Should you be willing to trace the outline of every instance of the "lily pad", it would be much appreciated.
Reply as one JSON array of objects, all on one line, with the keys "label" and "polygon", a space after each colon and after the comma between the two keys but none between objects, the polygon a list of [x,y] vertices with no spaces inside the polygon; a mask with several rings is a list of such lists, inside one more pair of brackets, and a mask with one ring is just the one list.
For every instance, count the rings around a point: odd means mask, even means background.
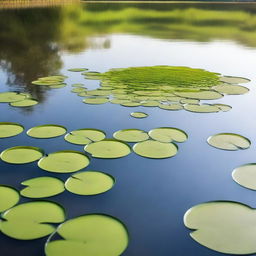
[{"label": "lily pad", "polygon": [[104,140],[92,143],[85,146],[84,150],[89,153],[94,157],[101,158],[118,158],[126,156],[131,153],[131,150],[129,146],[125,143],[117,140],[111,139],[104,139]]},{"label": "lily pad", "polygon": [[250,164],[243,165],[235,169],[232,174],[233,180],[242,186],[249,189],[256,190],[256,164],[254,163]]},{"label": "lily pad", "polygon": [[0,122],[0,138],[5,138],[15,136],[23,132],[24,128],[23,126],[17,123],[9,122]]},{"label": "lily pad", "polygon": [[67,256],[73,255],[80,256],[84,255],[93,256],[116,256],[121,255],[128,246],[129,236],[126,227],[117,219],[107,215],[99,214],[92,214],[88,215],[85,215],[69,220],[58,227],[57,233],[62,239],[52,241],[48,241],[45,248],[45,252],[47,256],[60,256],[58,255]]},{"label": "lily pad", "polygon": [[88,70],[87,68],[70,68],[72,69],[68,69],[68,71],[75,72],[82,72]]},{"label": "lily pad", "polygon": [[[81,87],[76,87],[72,89],[71,92],[75,93],[79,93],[84,92],[88,89]],[[87,95],[87,92],[86,93]]]},{"label": "lily pad", "polygon": [[179,129],[171,127],[159,127],[161,128],[156,128],[149,131],[149,135],[151,138],[160,142],[166,142],[166,143],[175,141],[178,142],[183,142],[187,140],[188,139],[188,135],[183,131]]},{"label": "lily pad", "polygon": [[19,101],[25,100],[28,97],[24,94],[23,94],[15,92],[1,92],[0,95],[0,103],[9,103]]},{"label": "lily pad", "polygon": [[230,254],[243,255],[256,253],[256,240],[255,236],[256,230],[255,222],[256,218],[256,211],[248,206],[240,203],[228,201],[215,201],[207,203],[200,204],[189,209],[184,216],[184,225],[193,231],[189,235],[196,241],[202,245],[213,250],[230,255]]},{"label": "lily pad", "polygon": [[148,114],[143,112],[132,112],[130,115],[135,118],[144,118],[148,117]]},{"label": "lily pad", "polygon": [[38,104],[38,101],[35,99],[28,99],[30,98],[19,101],[9,103],[11,106],[16,107],[28,107],[33,106]]},{"label": "lily pad", "polygon": [[144,157],[151,158],[159,159],[164,158],[168,158],[173,156],[177,154],[178,150],[178,148],[175,144],[171,143],[165,143],[157,141],[152,140],[149,140],[141,142],[135,144],[133,147],[134,152],[139,155]]},{"label": "lily pad", "polygon": [[115,179],[111,176],[102,172],[92,171],[85,171],[87,172],[83,172],[77,173],[73,175],[65,182],[65,186],[68,191],[79,195],[94,195],[103,193],[111,189],[115,183]]},{"label": "lily pad", "polygon": [[221,111],[226,112],[232,109],[232,107],[228,105],[224,104],[212,104],[213,106],[217,106]]},{"label": "lily pad", "polygon": [[147,140],[149,137],[147,133],[145,131],[137,129],[123,129],[125,130],[120,130],[114,133],[113,135],[115,139],[128,142],[139,142]]},{"label": "lily pad", "polygon": [[200,102],[200,100],[196,99],[182,99],[181,98],[180,103],[185,104],[199,104]]},{"label": "lily pad", "polygon": [[63,208],[57,204],[52,202],[42,201],[35,201],[33,202],[25,203],[14,207],[2,214],[3,219],[0,223],[1,228],[1,232],[8,236],[16,239],[25,240],[29,240],[41,238],[50,234],[55,231],[55,227],[49,223],[59,223],[65,221],[65,214]]},{"label": "lily pad", "polygon": [[220,81],[233,84],[247,83],[251,81],[250,80],[246,78],[240,77],[228,76],[224,76],[220,78]]},{"label": "lily pad", "polygon": [[[8,186],[0,185],[0,212],[3,212],[11,208],[19,202],[20,198],[18,191],[15,190],[15,189]],[[0,225],[1,227],[1,223],[0,221]]]},{"label": "lily pad", "polygon": [[17,147],[12,147],[5,150],[0,154],[0,158],[4,161],[8,163],[17,164],[21,164],[28,163],[36,161],[41,158],[44,154],[44,152],[41,148],[28,146],[15,146]]},{"label": "lily pad", "polygon": [[81,152],[77,151],[63,150],[64,151],[60,151],[52,153],[40,159],[41,160],[37,163],[40,168],[49,172],[62,173],[68,173],[77,171],[82,169],[88,166],[90,162],[89,158]]},{"label": "lily pad", "polygon": [[238,150],[242,150],[247,149],[250,147],[251,143],[249,139],[240,135],[232,133],[219,133],[208,138],[207,143],[208,141],[208,144],[216,148],[226,150],[232,150],[230,151]]},{"label": "lily pad", "polygon": [[61,193],[65,190],[64,185],[64,183],[59,179],[51,177],[38,177],[36,178],[30,179],[22,182],[21,184],[27,187],[23,189],[22,189],[20,193],[22,196],[30,198],[39,198],[50,197]]},{"label": "lily pad", "polygon": [[175,110],[173,111],[178,110],[182,110],[183,108],[184,107],[180,104],[176,103],[174,104],[169,104],[171,105],[167,104],[159,104],[158,107],[162,109],[169,110]]},{"label": "lily pad", "polygon": [[67,77],[65,76],[59,75],[55,75],[57,76],[51,76],[38,78],[38,80],[32,81],[32,84],[36,85],[47,86],[55,86],[59,87],[59,85],[62,85],[64,81]]},{"label": "lily pad", "polygon": [[48,124],[44,125],[36,126],[32,128],[27,131],[27,135],[34,138],[51,138],[60,136],[66,133],[66,129],[64,126],[51,124]]},{"label": "lily pad", "polygon": [[224,85],[220,85],[213,87],[213,89],[221,93],[227,94],[230,95],[239,95],[244,94],[250,91],[249,90],[247,87],[246,87],[238,85],[226,84],[222,84]]},{"label": "lily pad", "polygon": [[220,93],[212,90],[206,90],[204,91],[197,91],[179,92],[175,92],[175,95],[186,98],[196,99],[201,100],[213,100],[222,98],[224,96]]},{"label": "lily pad", "polygon": [[184,107],[184,109],[191,112],[200,113],[216,113],[222,110],[221,109],[219,106],[206,104],[199,105],[195,104],[186,104]]},{"label": "lily pad", "polygon": [[84,103],[89,104],[104,104],[108,102],[109,100],[108,98],[100,97],[93,97],[89,98],[85,98],[83,101]]},{"label": "lily pad", "polygon": [[71,143],[81,145],[86,145],[92,142],[100,141],[104,139],[106,135],[105,134],[102,130],[94,129],[90,129],[84,128],[86,129],[81,129],[75,130],[69,133],[65,136],[65,140]]}]

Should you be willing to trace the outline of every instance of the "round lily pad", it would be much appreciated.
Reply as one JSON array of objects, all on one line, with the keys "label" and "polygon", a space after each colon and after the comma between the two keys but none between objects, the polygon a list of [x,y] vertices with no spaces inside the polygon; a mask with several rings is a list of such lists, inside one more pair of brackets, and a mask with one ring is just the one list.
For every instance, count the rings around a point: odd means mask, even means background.
[{"label": "round lily pad", "polygon": [[14,164],[20,164],[29,163],[35,161],[36,161],[42,157],[44,153],[44,152],[41,148],[28,146],[15,146],[17,147],[12,147],[5,150],[0,154],[0,157],[3,161]]},{"label": "round lily pad", "polygon": [[111,189],[115,183],[115,179],[111,176],[102,172],[92,171],[85,171],[87,172],[83,172],[77,173],[73,175],[65,182],[65,186],[68,191],[79,195],[94,195],[103,193]]},{"label": "round lily pad", "polygon": [[223,84],[221,85],[220,85],[213,87],[213,89],[221,93],[227,94],[230,95],[239,95],[244,94],[250,91],[249,90],[247,87],[237,85],[227,84]]},{"label": "round lily pad", "polygon": [[61,88],[66,87],[67,84],[65,83],[62,83],[58,84],[50,85],[49,87],[53,89],[57,89]]},{"label": "round lily pad", "polygon": [[19,101],[25,100],[28,97],[24,94],[22,94],[15,92],[1,92],[0,95],[0,103],[9,103]]},{"label": "round lily pad", "polygon": [[148,114],[147,114],[143,112],[132,112],[130,115],[135,118],[144,118],[148,117]]},{"label": "round lily pad", "polygon": [[194,104],[186,104],[184,107],[184,109],[191,112],[200,113],[216,113],[220,111],[221,110],[220,107],[219,107],[215,105],[204,104],[200,105]]},{"label": "round lily pad", "polygon": [[66,129],[64,126],[51,124],[48,124],[44,125],[36,126],[32,128],[27,131],[27,135],[34,138],[51,138],[60,136],[66,133]]},{"label": "round lily pad", "polygon": [[69,220],[58,227],[57,233],[62,239],[52,241],[48,241],[45,248],[45,252],[47,256],[60,256],[58,255],[66,256],[75,255],[79,256],[85,255],[92,256],[116,256],[121,255],[128,246],[129,236],[126,227],[117,219],[107,215],[99,214],[92,214],[88,215],[85,215]]},{"label": "round lily pad", "polygon": [[247,83],[251,81],[250,80],[246,78],[240,77],[228,76],[224,76],[220,78],[220,81],[233,84]]},{"label": "round lily pad", "polygon": [[139,102],[125,102],[121,104],[122,106],[129,107],[136,107],[141,105],[141,103]]},{"label": "round lily pad", "polygon": [[35,99],[28,99],[30,98],[22,100],[21,101],[17,101],[9,103],[11,106],[16,107],[28,107],[33,106],[38,104],[38,101]]},{"label": "round lily pad", "polygon": [[[72,89],[71,92],[75,93],[79,93],[84,92],[88,89],[81,87],[76,87]],[[86,93],[87,95],[87,92]]]},{"label": "round lily pad", "polygon": [[223,97],[224,96],[220,93],[212,90],[209,90],[205,91],[195,91],[181,92],[175,92],[175,95],[186,98],[196,99],[201,100],[210,100],[219,99]]},{"label": "round lily pad", "polygon": [[151,100],[147,100],[149,101],[145,101],[140,104],[141,106],[148,107],[158,107],[159,106],[159,102],[157,101]]},{"label": "round lily pad", "polygon": [[90,161],[88,157],[82,153],[78,151],[74,151],[64,150],[65,151],[60,151],[52,153],[40,159],[41,160],[37,163],[40,168],[49,172],[62,173],[68,173],[77,171],[82,169],[88,166]]},{"label": "round lily pad", "polygon": [[185,104],[198,104],[201,102],[197,99],[182,99],[181,98],[180,103]]},{"label": "round lily pad", "polygon": [[224,104],[212,104],[213,106],[217,106],[221,111],[226,112],[232,109],[232,107],[228,105]]},{"label": "round lily pad", "polygon": [[115,139],[128,142],[138,142],[147,140],[149,137],[147,133],[145,131],[137,129],[123,129],[125,130],[120,130],[114,133],[113,135]]},{"label": "round lily pad", "polygon": [[93,97],[89,98],[85,98],[83,101],[84,103],[89,104],[103,104],[108,102],[109,100],[108,98],[100,97]]},{"label": "round lily pad", "polygon": [[234,170],[232,174],[233,180],[242,186],[249,189],[256,190],[256,164],[254,163],[250,164],[243,165],[235,169]]},{"label": "round lily pad", "polygon": [[169,104],[171,105],[167,104],[159,104],[159,105],[158,107],[162,109],[169,110],[182,110],[183,108],[183,106],[181,104],[177,103],[173,104]]},{"label": "round lily pad", "polygon": [[197,242],[206,247],[216,251],[230,255],[233,254],[239,255],[252,254],[256,253],[256,240],[255,235],[256,229],[255,225],[256,213],[255,209],[253,209],[246,205],[235,202],[227,201],[214,201],[212,202],[204,203],[193,207],[186,212],[184,216],[184,223],[186,227],[192,230],[190,236]]},{"label": "round lily pad", "polygon": [[123,157],[129,154],[130,154],[131,150],[129,146],[125,143],[117,140],[109,139],[104,139],[104,140],[92,143],[85,146],[84,150],[89,153],[94,157],[101,158],[118,158]]},{"label": "round lily pad", "polygon": [[232,150],[230,151],[247,149],[250,147],[251,143],[249,139],[240,135],[232,133],[219,133],[208,138],[208,141],[207,139],[208,144],[216,148],[226,150]]},{"label": "round lily pad", "polygon": [[161,128],[156,128],[149,131],[149,135],[151,138],[160,142],[170,142],[174,141],[179,142],[183,142],[187,140],[188,139],[188,135],[183,131],[179,129],[171,127],[159,127]]},{"label": "round lily pad", "polygon": [[15,136],[23,132],[24,128],[23,126],[17,123],[9,122],[0,122],[0,138],[5,138]]},{"label": "round lily pad", "polygon": [[144,157],[151,158],[161,159],[162,158],[168,158],[173,156],[177,154],[178,150],[178,148],[175,144],[171,143],[165,143],[157,141],[152,140],[149,140],[141,142],[135,144],[133,147],[134,152],[139,155]]},{"label": "round lily pad", "polygon": [[67,77],[66,76],[58,75],[54,76],[51,76],[38,78],[37,80],[33,81],[32,82],[33,85],[50,86],[48,87],[56,86],[58,88],[61,84],[62,86],[64,81]]},{"label": "round lily pad", "polygon": [[65,136],[65,140],[71,143],[81,145],[86,145],[92,142],[100,141],[104,139],[105,138],[105,134],[104,131],[96,129],[92,129],[84,128],[86,129],[81,129],[75,130],[69,133]]},{"label": "round lily pad", "polygon": [[21,184],[27,187],[23,189],[22,189],[20,193],[22,196],[30,198],[39,198],[50,197],[61,193],[65,190],[64,185],[64,183],[59,179],[51,177],[38,177],[36,178],[30,179],[22,182]]},{"label": "round lily pad", "polygon": [[[0,212],[3,212],[11,208],[19,202],[20,197],[18,191],[15,190],[15,189],[8,186],[2,185],[0,185]],[[0,221],[0,225],[1,227],[1,223]]]},{"label": "round lily pad", "polygon": [[49,235],[55,231],[55,227],[50,223],[59,223],[65,221],[65,214],[63,208],[57,204],[52,202],[42,201],[36,201],[32,202],[21,204],[14,207],[2,214],[3,221],[0,222],[1,228],[1,232],[8,236],[17,239],[24,240],[28,240],[37,239]]},{"label": "round lily pad", "polygon": [[88,70],[87,68],[70,68],[72,69],[68,69],[68,71],[75,72],[82,72]]}]

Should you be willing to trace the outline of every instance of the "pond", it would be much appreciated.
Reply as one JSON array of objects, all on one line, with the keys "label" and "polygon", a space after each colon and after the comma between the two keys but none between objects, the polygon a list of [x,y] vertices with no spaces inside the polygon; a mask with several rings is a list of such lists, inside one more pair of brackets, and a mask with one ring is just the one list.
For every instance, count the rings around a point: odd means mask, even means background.
[{"label": "pond", "polygon": [[[122,154],[126,157],[114,158],[91,157],[93,149],[88,147],[86,155],[90,157],[90,165],[82,164],[83,171],[98,171],[108,174],[101,178],[109,179],[107,189],[96,195],[81,195],[79,190],[76,194],[72,182],[64,192],[44,200],[59,203],[66,210],[66,220],[87,214],[103,214],[115,217],[125,225],[129,233],[129,245],[121,255],[128,256],[142,255],[151,256],[182,255],[213,256],[222,254],[197,243],[189,235],[191,231],[183,224],[183,217],[187,210],[196,205],[212,201],[236,201],[256,209],[256,192],[238,185],[232,178],[233,170],[242,165],[256,162],[255,146],[256,142],[256,123],[254,113],[256,109],[255,69],[256,65],[256,4],[150,3],[81,3],[70,5],[23,9],[0,9],[0,92],[12,91],[30,94],[39,103],[29,107],[15,107],[1,102],[1,122],[15,122],[24,126],[24,131],[17,136],[0,139],[0,152],[15,146],[25,146],[40,147],[49,157],[51,153],[64,150],[85,152],[84,145],[71,144],[65,140],[63,136],[45,139],[39,139],[27,135],[26,131],[35,126],[49,124],[64,126],[68,132],[85,128],[103,130],[107,138],[112,138],[115,132],[124,129],[140,129],[147,132],[155,128],[164,127],[174,127],[182,130],[188,135],[188,139],[182,143],[178,143],[178,151],[171,157],[160,159],[142,157],[132,152],[126,153],[127,147],[108,154]],[[84,90],[72,92],[72,84],[82,83],[91,91],[100,87],[99,79],[87,79],[79,72],[68,71],[74,68],[86,68],[90,71],[103,73],[115,68],[142,67],[146,66],[182,66],[219,73],[222,75],[248,78],[250,82],[244,84],[250,91],[241,95],[227,95],[221,99],[211,100],[211,104],[226,104],[232,106],[232,110],[215,113],[197,113],[183,110],[171,111],[157,107],[137,106],[124,106],[108,102],[104,104],[85,104],[77,94]],[[20,191],[24,188],[23,181],[42,176],[54,177],[66,181],[73,173],[46,172],[47,167],[39,168],[36,161],[24,164],[11,164],[0,160],[0,183],[13,187]],[[45,255],[44,246],[48,237],[32,240],[17,240],[0,233],[1,255],[7,256],[24,255]],[[248,138],[251,142],[250,148],[245,150],[227,151],[212,147],[207,142],[208,137],[220,133],[235,133]],[[68,77],[64,81],[68,85],[58,89],[33,84],[38,78],[61,74]],[[143,112],[149,115],[145,118],[135,118],[129,115],[133,112]],[[20,203],[29,202],[37,199],[22,197]],[[17,223],[17,229],[28,228]],[[74,171],[75,166],[71,163],[69,167]],[[141,82],[140,89],[145,86]],[[238,144],[237,149],[243,148]]]}]

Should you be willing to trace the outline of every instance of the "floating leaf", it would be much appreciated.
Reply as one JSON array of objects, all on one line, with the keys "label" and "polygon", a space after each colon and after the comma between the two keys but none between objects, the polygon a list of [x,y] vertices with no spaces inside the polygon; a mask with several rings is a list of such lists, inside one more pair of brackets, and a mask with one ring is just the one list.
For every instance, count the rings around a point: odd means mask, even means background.
[{"label": "floating leaf", "polygon": [[67,256],[73,255],[80,256],[84,255],[93,256],[116,256],[121,255],[128,246],[129,238],[126,228],[119,220],[110,216],[101,214],[91,214],[82,216],[69,220],[58,227],[57,232],[63,239],[61,240],[48,241],[45,248],[45,252],[47,256],[60,256],[58,255]]},{"label": "floating leaf", "polygon": [[39,198],[50,197],[61,193],[65,190],[64,185],[64,183],[59,179],[51,177],[39,177],[31,179],[22,182],[21,184],[27,187],[23,189],[20,192],[22,196],[30,198]]},{"label": "floating leaf", "polygon": [[226,112],[232,109],[232,107],[228,105],[224,104],[212,104],[213,106],[217,106],[221,111]]},{"label": "floating leaf", "polygon": [[100,97],[94,97],[90,98],[85,98],[83,101],[84,103],[89,104],[103,104],[108,102],[109,100],[108,98]]},{"label": "floating leaf", "polygon": [[161,159],[162,158],[168,158],[173,156],[177,154],[178,150],[177,146],[175,144],[171,143],[165,143],[157,141],[152,140],[149,140],[141,142],[135,144],[133,147],[134,152],[139,155],[144,157],[151,158]]},{"label": "floating leaf", "polygon": [[216,113],[220,111],[221,110],[219,106],[206,104],[199,105],[195,104],[186,104],[184,107],[184,109],[191,112],[202,113]]},{"label": "floating leaf", "polygon": [[88,157],[82,153],[78,151],[62,150],[64,151],[60,151],[52,153],[40,159],[41,160],[37,163],[40,168],[49,172],[62,173],[68,173],[77,171],[82,169],[88,166],[90,161]]},{"label": "floating leaf", "polygon": [[72,69],[68,69],[68,71],[75,72],[82,72],[88,70],[87,68],[70,68]]},{"label": "floating leaf", "polygon": [[67,190],[75,194],[82,195],[94,195],[103,193],[111,189],[115,183],[115,179],[111,176],[107,174],[101,172],[93,171],[85,171],[87,172],[83,172],[77,173],[73,175],[65,182],[65,186]]},{"label": "floating leaf", "polygon": [[105,134],[102,130],[94,129],[77,129],[79,130],[75,130],[69,133],[65,136],[65,140],[71,143],[80,145],[84,145],[89,144],[89,143],[103,140],[105,138]]},{"label": "floating leaf", "polygon": [[0,138],[5,138],[15,136],[23,132],[24,128],[23,126],[17,123],[9,122],[0,122]]},{"label": "floating leaf", "polygon": [[[78,87],[74,88],[70,91],[74,93],[79,93],[84,92],[88,89],[81,87]],[[87,92],[86,93],[87,95]]]},{"label": "floating leaf", "polygon": [[25,100],[28,97],[24,94],[23,94],[15,92],[1,92],[0,95],[0,103],[9,103],[19,101]]},{"label": "floating leaf", "polygon": [[125,130],[120,130],[114,133],[113,135],[115,139],[128,142],[138,142],[147,140],[149,137],[147,133],[145,131],[137,129],[123,129]]},{"label": "floating leaf", "polygon": [[145,101],[140,104],[141,106],[148,107],[158,107],[159,106],[159,102],[157,101],[151,100],[147,100],[149,101]]},{"label": "floating leaf", "polygon": [[10,103],[11,106],[16,107],[26,107],[33,106],[38,104],[38,101],[34,99],[24,99],[24,100],[13,102]]},{"label": "floating leaf", "polygon": [[130,154],[131,150],[129,146],[125,143],[117,140],[111,139],[104,139],[104,140],[92,143],[85,146],[84,150],[89,153],[94,157],[101,158],[118,158],[123,157],[129,154]]},{"label": "floating leaf", "polygon": [[230,95],[239,95],[244,94],[250,91],[249,90],[247,87],[237,85],[227,84],[223,84],[221,85],[220,85],[213,87],[213,89],[221,93],[227,94]]},{"label": "floating leaf", "polygon": [[53,89],[57,89],[65,87],[67,84],[65,83],[59,83],[61,84],[50,85],[49,87]]},{"label": "floating leaf", "polygon": [[240,135],[231,133],[219,133],[208,138],[207,143],[208,141],[208,144],[216,148],[226,150],[230,150],[232,151],[237,150],[241,150],[249,148],[251,144],[250,140]]},{"label": "floating leaf", "polygon": [[197,242],[206,247],[219,252],[229,254],[243,255],[256,253],[256,240],[255,236],[256,228],[255,224],[256,216],[256,211],[248,206],[236,202],[226,201],[215,201],[207,203],[200,204],[189,209],[184,216],[184,225],[193,231],[189,235]]},{"label": "floating leaf", "polygon": [[32,81],[32,84],[37,85],[45,86],[49,86],[55,88],[64,87],[62,86],[66,84],[63,84],[63,81],[68,77],[60,75],[55,75],[57,76],[51,76],[38,78],[38,80]]},{"label": "floating leaf", "polygon": [[159,108],[167,110],[182,110],[183,108],[184,107],[180,104],[173,104],[169,105],[165,104],[159,104]]},{"label": "floating leaf", "polygon": [[182,99],[181,98],[180,103],[185,104],[198,104],[201,102],[197,99]]},{"label": "floating leaf", "polygon": [[15,146],[17,147],[12,147],[5,150],[0,154],[0,158],[4,161],[8,163],[16,164],[20,164],[29,163],[35,161],[39,159],[43,156],[44,152],[43,150],[37,147],[25,146]]},{"label": "floating leaf", "polygon": [[243,165],[235,169],[232,174],[233,180],[239,184],[240,185],[249,189],[256,190],[256,164],[254,163],[250,164]]},{"label": "floating leaf", "polygon": [[175,95],[186,98],[196,99],[201,100],[210,100],[219,99],[223,97],[223,95],[215,91],[211,90],[206,91],[206,90],[204,91],[197,91],[179,92],[175,92]]},{"label": "floating leaf", "polygon": [[174,141],[179,142],[183,142],[187,140],[188,139],[188,135],[183,131],[179,129],[171,127],[159,127],[161,128],[156,128],[149,131],[149,135],[151,138],[160,142],[166,142],[166,143]]},{"label": "floating leaf", "polygon": [[125,102],[121,104],[122,106],[131,107],[136,107],[141,105],[141,103],[139,102]]},{"label": "floating leaf", "polygon": [[148,114],[147,114],[143,112],[132,112],[130,115],[135,118],[144,118],[148,117]]},{"label": "floating leaf", "polygon": [[[19,202],[20,197],[18,191],[15,190],[15,189],[8,186],[0,185],[0,212],[3,212],[11,208]],[[1,221],[0,223],[0,228],[1,226]]]},{"label": "floating leaf", "polygon": [[229,76],[224,76],[220,78],[220,81],[227,83],[235,84],[246,83],[250,82],[250,80],[246,78],[239,77]]},{"label": "floating leaf", "polygon": [[48,124],[44,125],[36,126],[32,128],[27,131],[27,135],[34,138],[51,138],[60,136],[66,133],[66,129],[64,126],[51,124]]},{"label": "floating leaf", "polygon": [[55,231],[55,227],[49,223],[59,223],[65,221],[65,214],[63,208],[57,204],[52,202],[42,201],[35,201],[33,202],[25,203],[14,207],[2,214],[3,221],[0,222],[1,226],[1,232],[10,237],[17,239],[24,240],[28,240],[37,239],[48,235]]}]

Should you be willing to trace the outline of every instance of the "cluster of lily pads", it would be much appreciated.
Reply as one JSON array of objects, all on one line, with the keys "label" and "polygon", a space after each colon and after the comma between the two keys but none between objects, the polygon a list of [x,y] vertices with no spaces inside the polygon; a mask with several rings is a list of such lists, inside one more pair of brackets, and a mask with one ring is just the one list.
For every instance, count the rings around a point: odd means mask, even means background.
[{"label": "cluster of lily pads", "polygon": [[[135,107],[139,106],[150,107],[158,107],[167,110],[180,110],[184,109],[188,111],[203,113],[224,112],[229,111],[232,107],[226,104],[214,103],[201,103],[200,100],[216,100],[221,98],[225,95],[239,95],[247,93],[249,89],[238,84],[250,82],[250,80],[239,77],[221,76],[220,74],[206,71],[201,69],[196,69],[185,67],[157,66],[151,67],[136,67],[112,69],[104,73],[92,71],[86,71],[82,73],[86,79],[100,80],[100,88],[93,90],[89,90],[82,84],[73,84],[74,87],[71,91],[79,96],[84,97],[83,102],[87,104],[103,104],[109,102],[128,107]],[[78,72],[85,69],[74,69]]]},{"label": "cluster of lily pads", "polygon": [[[255,237],[256,227],[256,210],[246,205],[241,203],[230,201],[213,201],[194,206],[185,213],[184,218],[184,225],[193,231],[189,234],[194,240],[210,249],[227,254],[244,255],[256,253],[256,241]],[[220,133],[208,138],[209,145],[219,149],[234,151],[248,149],[251,144],[250,140],[243,136],[231,133]],[[232,179],[238,184],[244,187],[252,190],[256,190],[256,163],[251,163],[240,166],[232,172]]]},{"label": "cluster of lily pads", "polygon": [[17,107],[29,107],[38,104],[38,101],[32,97],[29,93],[10,92],[0,92],[0,103],[9,103],[10,106]]}]

